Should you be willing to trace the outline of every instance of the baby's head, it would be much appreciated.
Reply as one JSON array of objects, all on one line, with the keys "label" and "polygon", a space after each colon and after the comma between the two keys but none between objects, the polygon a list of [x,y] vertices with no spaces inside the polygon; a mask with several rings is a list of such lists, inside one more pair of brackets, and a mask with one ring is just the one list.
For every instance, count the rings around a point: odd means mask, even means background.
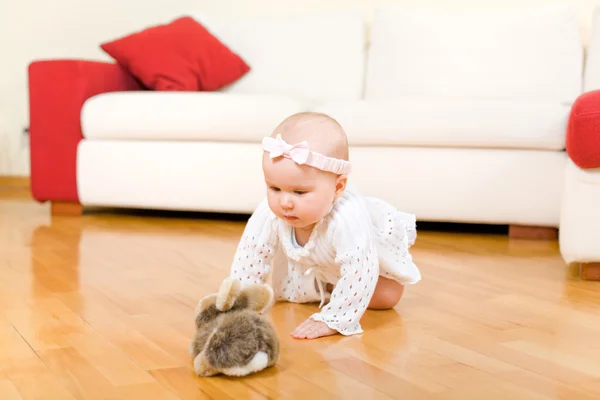
[{"label": "baby's head", "polygon": [[[347,137],[341,125],[334,119],[322,113],[304,112],[290,116],[277,126],[270,138],[266,138],[263,144],[265,151],[263,157],[263,170],[267,188],[269,206],[275,214],[295,227],[309,230],[328,213],[334,201],[342,195],[345,189],[349,170]],[[279,155],[281,147],[300,144],[306,142],[311,153],[305,165],[300,157],[293,160],[294,154],[307,155],[306,149],[292,150],[291,154]]]}]

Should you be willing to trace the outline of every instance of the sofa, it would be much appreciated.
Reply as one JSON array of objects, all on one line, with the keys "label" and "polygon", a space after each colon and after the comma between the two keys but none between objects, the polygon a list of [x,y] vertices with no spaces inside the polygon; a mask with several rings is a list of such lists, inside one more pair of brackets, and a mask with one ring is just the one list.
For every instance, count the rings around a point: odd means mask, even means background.
[{"label": "sofa", "polygon": [[388,2],[374,7],[370,22],[363,11],[351,9],[275,17],[231,17],[194,12],[189,14],[247,63],[251,69],[235,82],[216,90],[150,90],[127,68],[117,62],[76,59],[35,59],[29,67],[31,177],[32,193],[38,202],[51,202],[53,213],[80,213],[88,207],[108,207],[250,214],[265,194],[261,168],[261,141],[285,116],[307,110],[327,113],[338,120],[347,131],[354,168],[350,178],[365,194],[379,196],[405,211],[415,213],[419,221],[509,225],[511,236],[556,237],[561,220],[566,171],[573,168],[565,151],[567,126],[573,104],[583,91],[584,47],[575,10],[567,3],[495,11],[459,11],[404,7]]},{"label": "sofa", "polygon": [[585,280],[600,280],[600,6],[593,13],[591,38],[585,62],[583,93],[574,102],[569,119],[566,140],[567,163],[565,171],[559,235],[559,246],[561,255],[566,263],[577,267],[576,272]]}]

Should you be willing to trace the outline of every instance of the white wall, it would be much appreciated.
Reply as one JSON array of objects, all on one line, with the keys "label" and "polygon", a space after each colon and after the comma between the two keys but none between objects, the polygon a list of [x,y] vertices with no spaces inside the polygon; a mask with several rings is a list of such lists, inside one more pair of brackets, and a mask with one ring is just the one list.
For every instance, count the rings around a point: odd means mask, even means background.
[{"label": "white wall", "polygon": [[[98,47],[99,43],[118,37],[152,24],[161,23],[188,12],[197,11],[243,15],[273,15],[292,14],[314,10],[335,9],[350,7],[365,9],[367,23],[374,3],[393,2],[418,6],[481,9],[515,7],[556,2],[560,0],[242,0],[22,0],[0,0],[0,175],[29,175],[29,162],[26,137],[21,132],[28,122],[27,66],[31,60],[43,58],[80,58],[110,60]],[[571,0],[578,10],[580,16],[582,33],[585,43],[589,35],[592,11],[598,0]]]}]

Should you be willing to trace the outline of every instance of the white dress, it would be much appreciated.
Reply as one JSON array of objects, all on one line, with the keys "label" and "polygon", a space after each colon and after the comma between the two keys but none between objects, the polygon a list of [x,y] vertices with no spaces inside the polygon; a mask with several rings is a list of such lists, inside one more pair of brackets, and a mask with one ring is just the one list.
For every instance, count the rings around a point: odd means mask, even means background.
[{"label": "white dress", "polygon": [[[240,280],[242,284],[255,283],[267,283],[271,276],[276,300],[300,303],[321,302],[321,311],[312,315],[312,319],[326,323],[329,327],[345,335],[362,333],[360,320],[368,306],[380,275],[403,284],[414,284],[421,280],[420,271],[413,262],[409,250],[416,238],[416,220],[414,215],[401,212],[381,199],[362,196],[349,184],[342,197],[335,202],[327,216],[317,223],[307,243],[302,247],[296,243],[293,227],[276,217],[269,208],[266,199],[261,202],[248,221],[236,252],[231,268],[231,276]],[[335,286],[330,295],[325,288],[328,282]],[[322,307],[327,298],[329,303]]]}]

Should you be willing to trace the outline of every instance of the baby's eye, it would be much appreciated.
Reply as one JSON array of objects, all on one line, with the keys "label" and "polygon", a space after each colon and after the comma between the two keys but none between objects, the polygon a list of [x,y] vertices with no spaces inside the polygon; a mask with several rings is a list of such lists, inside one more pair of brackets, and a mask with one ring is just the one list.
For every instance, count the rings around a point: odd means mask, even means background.
[{"label": "baby's eye", "polygon": [[277,192],[281,190],[280,189],[276,187],[270,187],[270,189]]},{"label": "baby's eye", "polygon": [[295,191],[296,194],[301,195],[307,193],[304,191]]}]

